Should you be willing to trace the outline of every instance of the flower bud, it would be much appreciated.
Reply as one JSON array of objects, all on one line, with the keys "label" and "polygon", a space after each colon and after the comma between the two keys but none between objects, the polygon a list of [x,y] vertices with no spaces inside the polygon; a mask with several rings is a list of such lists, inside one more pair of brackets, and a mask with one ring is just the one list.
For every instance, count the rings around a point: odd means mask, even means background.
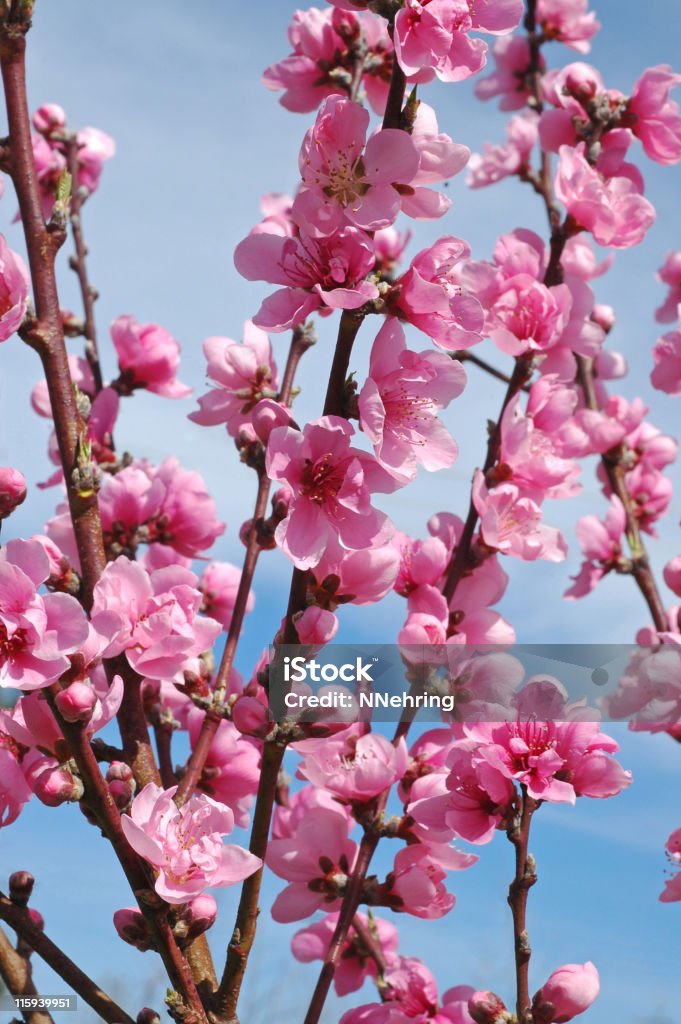
[{"label": "flower bud", "polygon": [[476,991],[468,1002],[468,1012],[476,1024],[495,1024],[508,1020],[510,1016],[502,1000],[494,993],[490,991]]},{"label": "flower bud", "polygon": [[33,888],[35,880],[33,875],[26,871],[17,871],[12,874],[9,879],[9,897],[14,904],[21,907],[26,907],[29,901]]},{"label": "flower bud", "polygon": [[55,702],[60,713],[66,721],[71,723],[80,722],[88,722],[92,716],[97,699],[93,689],[84,682],[74,682],[56,695]]},{"label": "flower bud", "polygon": [[598,304],[593,307],[591,315],[591,320],[602,328],[606,334],[610,332],[615,324],[616,320],[615,310],[610,306],[605,304]]},{"label": "flower bud", "polygon": [[597,74],[589,65],[577,61],[564,71],[564,92],[576,98],[580,103],[584,104],[595,97],[600,85]]},{"label": "flower bud", "polygon": [[258,437],[266,445],[272,430],[281,426],[288,426],[291,422],[291,416],[287,407],[271,399],[262,399],[255,406],[251,415],[253,427]]},{"label": "flower bud", "polygon": [[298,617],[294,617],[294,623],[301,644],[323,645],[331,642],[337,632],[339,623],[335,613],[315,606],[310,606]]},{"label": "flower bud", "polygon": [[628,369],[628,365],[626,359],[619,351],[603,349],[595,359],[595,366],[598,377],[603,380],[608,380],[619,379],[627,375]]},{"label": "flower bud", "polygon": [[44,136],[56,131],[62,131],[66,125],[66,117],[65,112],[60,105],[52,103],[47,103],[39,107],[35,112],[33,116],[33,123],[35,130]]},{"label": "flower bud", "polygon": [[677,596],[681,596],[681,554],[671,559],[665,566],[663,570],[663,575],[665,582],[672,592]]},{"label": "flower bud", "polygon": [[119,937],[129,944],[144,952],[152,947],[145,919],[139,909],[135,907],[127,907],[116,911],[113,916],[113,922]]},{"label": "flower bud", "polygon": [[185,906],[179,916],[173,930],[179,945],[183,948],[192,942],[212,926],[217,916],[217,904],[213,897],[205,893],[198,896]]},{"label": "flower bud", "polygon": [[135,793],[135,784],[128,782],[118,780],[114,780],[108,783],[108,789],[117,808],[122,811],[126,810],[129,806]]},{"label": "flower bud", "polygon": [[351,44],[359,38],[360,32],[360,23],[358,17],[352,12],[334,8],[332,15],[332,25],[334,30],[343,40],[347,44]]},{"label": "flower bud", "polygon": [[26,482],[20,471],[12,467],[0,467],[0,520],[7,517],[25,500],[27,491]]},{"label": "flower bud", "polygon": [[83,783],[67,767],[62,765],[54,758],[46,756],[39,758],[33,762],[26,774],[26,781],[38,799],[48,806],[55,807],[67,802],[76,802],[80,800],[84,792]]},{"label": "flower bud", "polygon": [[111,782],[115,780],[134,784],[134,778],[133,771],[127,763],[120,761],[112,761],[109,766],[106,773],[106,781]]},{"label": "flower bud", "polygon": [[239,732],[245,735],[263,738],[270,732],[272,725],[267,707],[255,697],[245,695],[238,698],[232,708],[232,721]]},{"label": "flower bud", "polygon": [[591,1006],[599,994],[600,986],[599,974],[592,962],[583,964],[566,964],[552,973],[542,988],[535,994],[532,1006],[534,1024],[564,1024],[585,1011]]},{"label": "flower bud", "polygon": [[145,1007],[138,1013],[136,1020],[136,1024],[161,1024],[161,1019],[157,1012],[152,1009]]},{"label": "flower bud", "polygon": [[288,487],[284,487],[277,490],[272,497],[272,516],[277,522],[283,520],[288,514],[291,502],[293,498],[293,493]]}]

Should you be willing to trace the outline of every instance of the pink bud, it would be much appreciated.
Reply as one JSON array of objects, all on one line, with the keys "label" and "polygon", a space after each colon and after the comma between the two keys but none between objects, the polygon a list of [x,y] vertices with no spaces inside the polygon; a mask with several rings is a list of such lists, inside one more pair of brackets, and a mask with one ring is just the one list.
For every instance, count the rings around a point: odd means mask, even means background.
[{"label": "pink bud", "polygon": [[235,702],[232,709],[232,720],[238,731],[244,735],[248,735],[263,738],[270,732],[272,725],[267,707],[255,697],[249,696],[241,696]]},{"label": "pink bud", "polygon": [[591,315],[591,320],[602,328],[606,334],[610,332],[616,321],[615,311],[611,306],[603,304],[596,304],[593,308]]},{"label": "pink bud", "polygon": [[252,424],[258,437],[265,445],[268,441],[270,434],[275,427],[288,426],[291,422],[291,416],[287,407],[271,399],[262,399],[257,403],[252,412]]},{"label": "pink bud", "polygon": [[28,913],[34,926],[36,926],[39,930],[44,931],[44,918],[40,912],[33,908],[28,908]]},{"label": "pink bud", "polygon": [[603,380],[608,380],[619,379],[627,375],[628,369],[628,365],[625,357],[620,352],[605,349],[600,352],[595,361],[595,365],[598,377]]},{"label": "pink bud", "polygon": [[129,783],[133,782],[134,778],[132,770],[127,763],[120,761],[112,761],[109,766],[106,773],[106,781],[111,782],[115,780]]},{"label": "pink bud", "polygon": [[89,721],[95,708],[97,698],[91,687],[82,682],[74,682],[56,695],[55,702],[59,711],[65,720],[72,723]]},{"label": "pink bud", "polygon": [[26,482],[20,471],[12,467],[0,467],[0,520],[7,517],[25,500],[27,491]]},{"label": "pink bud", "polygon": [[534,1021],[538,1024],[564,1024],[585,1011],[591,1006],[599,994],[600,986],[599,974],[592,962],[583,964],[566,964],[552,973],[542,988],[535,994],[532,1005]]},{"label": "pink bud", "polygon": [[26,907],[29,901],[33,888],[35,880],[33,875],[26,871],[17,871],[12,874],[9,879],[9,895],[12,902],[18,906],[22,907]]},{"label": "pink bud", "polygon": [[502,1000],[494,993],[490,991],[476,991],[468,1002],[468,1012],[477,1024],[496,1024],[509,1018],[509,1014]]},{"label": "pink bud", "polygon": [[672,592],[677,596],[681,596],[681,554],[671,559],[665,566],[663,570],[663,575],[665,582]]},{"label": "pink bud", "polygon": [[348,44],[353,42],[359,37],[360,31],[360,25],[359,20],[353,12],[334,8],[332,16],[332,25],[335,32]]},{"label": "pink bud", "polygon": [[288,487],[284,487],[277,490],[272,497],[272,512],[273,518],[279,521],[283,520],[288,514],[290,505],[293,498],[293,493]]},{"label": "pink bud", "polygon": [[217,916],[217,904],[213,897],[205,893],[198,896],[188,904],[181,915],[181,920],[187,924],[187,930],[184,942],[189,943],[209,929],[215,921]]},{"label": "pink bud", "polygon": [[310,606],[297,618],[293,618],[300,643],[305,644],[322,645],[330,642],[334,637],[338,629],[338,619],[333,612],[314,606]]},{"label": "pink bud", "polygon": [[108,784],[108,788],[114,802],[119,810],[123,811],[129,807],[135,792],[135,785],[128,782],[114,780]]},{"label": "pink bud", "polygon": [[34,760],[26,774],[26,779],[32,790],[39,800],[48,806],[58,806],[66,802],[78,802],[84,794],[84,788],[80,779],[73,775],[69,769],[63,766],[54,758],[46,756]]},{"label": "pink bud", "polygon": [[119,937],[129,944],[144,952],[152,947],[145,919],[137,907],[128,907],[116,911],[113,916],[113,922]]},{"label": "pink bud", "polygon": [[145,1006],[138,1014],[136,1020],[136,1024],[161,1024],[161,1019],[157,1012]]},{"label": "pink bud", "polygon": [[600,83],[592,68],[582,62],[571,65],[565,77],[564,91],[568,94],[574,96],[579,102],[583,104],[594,98],[598,91]]},{"label": "pink bud", "polygon": [[62,107],[57,104],[51,103],[47,103],[39,107],[35,112],[33,116],[33,124],[36,130],[41,134],[46,135],[56,131],[60,131],[64,129],[66,125],[66,116]]}]

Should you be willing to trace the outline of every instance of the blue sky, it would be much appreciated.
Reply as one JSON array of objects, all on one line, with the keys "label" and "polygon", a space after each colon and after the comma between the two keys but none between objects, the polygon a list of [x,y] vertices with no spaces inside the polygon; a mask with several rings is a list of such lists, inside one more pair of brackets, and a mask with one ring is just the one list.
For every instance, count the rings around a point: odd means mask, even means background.
[{"label": "blue sky", "polygon": [[[258,4],[187,4],[178,0],[118,0],[113,17],[111,5],[62,0],[38,5],[29,48],[29,89],[32,108],[48,100],[63,104],[74,127],[94,124],[115,136],[119,153],[105,170],[102,189],[84,211],[93,279],[102,291],[97,313],[102,336],[112,317],[125,312],[166,325],[183,344],[182,378],[201,393],[205,371],[199,343],[211,333],[239,337],[243,320],[254,313],[266,290],[238,279],[230,253],[257,218],[260,194],[294,188],[297,150],[309,119],[288,114],[258,82],[263,67],[287,53],[285,29],[295,5],[287,0],[265,0]],[[561,962],[594,959],[603,972],[604,994],[587,1019],[592,1023],[667,1024],[676,1018],[677,967],[671,937],[678,934],[678,908],[659,905],[665,837],[681,820],[678,786],[681,748],[662,738],[631,736],[620,727],[624,762],[635,770],[635,785],[618,800],[542,810],[536,843],[541,878],[531,897],[530,927],[536,951],[536,984]],[[52,812],[31,805],[16,826],[0,833],[0,879],[19,866],[34,870],[39,879],[36,902],[69,952],[101,980],[116,978],[130,1004],[160,1005],[163,987],[159,973],[143,991],[154,961],[116,942],[108,922],[114,909],[130,901],[103,842],[72,807]],[[571,531],[577,517],[605,507],[588,465],[580,498],[547,506],[546,519],[564,529],[571,543],[570,561],[560,566],[505,565],[513,580],[502,606],[524,642],[628,642],[646,613],[630,579],[609,577],[587,601],[562,603],[560,596],[580,560]],[[468,874],[451,878],[460,901],[452,915],[438,923],[404,922],[403,952],[423,954],[443,988],[466,981],[510,995],[510,924],[503,898],[512,860],[501,836]],[[595,285],[598,300],[615,305],[619,319],[611,344],[626,353],[632,371],[621,392],[654,402],[656,424],[672,434],[678,421],[673,400],[650,391],[650,348],[658,332],[652,314],[665,292],[652,276],[667,249],[681,247],[678,225],[680,169],[655,166],[637,152],[659,218],[641,247],[618,255],[613,272]],[[117,435],[119,446],[159,462],[173,448],[183,464],[202,471],[230,528],[216,548],[218,556],[239,561],[238,525],[251,513],[252,474],[236,464],[231,446],[220,429],[204,430],[183,419],[195,404],[139,395],[126,404]],[[627,91],[645,66],[677,60],[681,8],[676,0],[656,0],[642,11],[638,0],[602,0],[595,6],[604,25],[590,55],[609,85]],[[428,516],[442,508],[465,512],[472,469],[482,460],[485,419],[500,406],[500,384],[472,373],[469,391],[448,411],[447,422],[461,443],[461,458],[450,474],[424,475],[395,500],[392,513],[400,528],[423,534]],[[448,189],[455,205],[443,223],[415,227],[412,254],[445,232],[469,239],[477,258],[487,257],[497,235],[521,225],[545,232],[543,210],[530,191],[513,182],[470,194],[459,176]],[[28,411],[28,392],[39,374],[35,356],[15,339],[0,348],[0,464],[18,464],[32,484],[49,475],[43,452],[48,429]],[[273,924],[264,912],[258,963],[246,998],[254,1024],[277,1008],[288,1022],[313,984],[314,969],[287,962],[281,937],[289,931]],[[472,99],[472,84],[427,87],[423,97],[437,107],[441,128],[474,150],[503,136],[504,116]],[[276,554],[263,558],[256,588],[257,606],[247,625],[239,662],[245,672],[271,637],[282,612],[290,567]],[[403,609],[397,598],[372,611],[345,609],[340,640],[371,642],[392,640]],[[299,418],[320,414],[320,387],[332,346],[332,325],[327,324],[302,370]],[[52,511],[57,492],[37,492],[11,524],[16,533],[36,532]],[[678,551],[678,502],[650,546],[656,568]],[[14,246],[22,247],[10,189],[2,201],[0,224]],[[225,911],[215,937],[226,941],[236,894],[221,894]],[[62,259],[63,303],[77,309],[76,288]],[[372,334],[363,332],[352,364],[362,377]],[[39,965],[35,977],[46,992],[63,990]],[[554,46],[550,58],[564,64],[576,55]],[[275,351],[283,365],[287,339],[275,338]],[[427,339],[413,332],[412,343],[426,349]],[[112,376],[115,368],[109,351],[104,370]],[[332,1005],[327,1024],[339,1016]]]}]

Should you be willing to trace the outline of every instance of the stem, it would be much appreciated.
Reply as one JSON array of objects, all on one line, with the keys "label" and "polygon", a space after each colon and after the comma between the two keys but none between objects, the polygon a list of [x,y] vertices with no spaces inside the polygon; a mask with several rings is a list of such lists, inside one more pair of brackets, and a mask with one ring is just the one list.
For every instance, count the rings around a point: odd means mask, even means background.
[{"label": "stem", "polygon": [[93,374],[96,395],[103,389],[103,381],[98,348],[94,307],[98,292],[89,282],[86,257],[89,252],[83,236],[81,210],[88,193],[78,186],[78,146],[77,137],[73,133],[66,143],[67,166],[72,179],[72,193],[69,216],[74,243],[75,255],[70,258],[70,265],[78,277],[85,317],[85,354]]},{"label": "stem", "polygon": [[[22,956],[15,950],[4,931],[0,928],[0,976],[3,980],[7,989],[12,996],[37,996],[38,992],[32,980],[32,972],[30,960]],[[27,1024],[55,1024],[52,1016],[45,1011],[27,1011],[22,1014]]]},{"label": "stem", "polygon": [[[0,919],[7,923],[68,985],[79,996],[109,1024],[134,1024],[132,1018],[122,1009],[57,946],[33,921],[26,910],[15,905],[5,895],[0,893]],[[38,1024],[40,1017],[34,1016],[34,1024]],[[28,979],[30,983],[30,971],[27,967]],[[48,1014],[42,1019],[51,1020]]]},{"label": "stem", "polygon": [[[175,797],[176,805],[181,806],[188,800],[198,784],[214,737],[222,718],[219,712],[223,703],[240,638],[248,600],[261,550],[258,526],[265,519],[271,486],[271,482],[262,469],[258,477],[258,485],[251,527],[247,541],[243,564],[233,612],[221,661],[216,678],[213,703],[216,710],[207,712],[202,724],[202,728]],[[291,405],[295,375],[301,358],[305,351],[317,341],[311,328],[304,325],[294,329],[278,399],[284,405]]]},{"label": "stem", "polygon": [[[214,1003],[214,1007],[220,1018],[230,1022],[238,1022],[237,1005],[248,960],[255,938],[263,871],[263,867],[245,880],[242,888],[234,931],[229,945],[226,963]],[[249,851],[264,861],[268,844],[270,824],[274,806],[279,774],[285,750],[285,744],[269,740],[264,746],[260,781],[255,806]]]},{"label": "stem", "polygon": [[[473,537],[478,520],[478,514],[471,497],[469,509],[462,533],[449,565],[442,589],[443,596],[450,602],[459,583],[463,577],[475,564],[472,547]],[[533,368],[532,353],[517,357],[507,388],[499,415],[489,437],[486,456],[482,473],[487,473],[498,461],[501,438],[501,422],[505,411],[509,403],[528,383]]]},{"label": "stem", "polygon": [[[628,489],[626,479],[625,461],[627,452],[626,445],[622,445],[601,455],[601,461],[612,491],[621,501],[625,512],[627,540],[631,551],[631,573],[648,607],[656,630],[662,632],[668,629],[667,617],[664,605],[651,568],[648,554],[644,544],[636,515],[635,506]],[[600,410],[593,377],[593,361],[583,356],[575,355],[578,369],[577,379],[582,389],[587,409]]]},{"label": "stem", "polygon": [[[453,358],[460,362],[470,362],[491,376],[507,384],[511,383],[511,376],[498,369],[469,350],[459,350],[451,354]],[[527,384],[523,386],[522,390],[526,392],[530,389]]]},{"label": "stem", "polygon": [[171,788],[177,784],[172,762],[172,741],[173,731],[171,725],[160,722],[154,723],[154,731],[162,785],[166,789]]},{"label": "stem", "polygon": [[378,980],[382,979],[385,974],[388,964],[379,939],[377,934],[372,931],[371,926],[366,927],[357,914],[356,914],[352,922],[352,927],[366,951],[373,961],[377,968]]},{"label": "stem", "polygon": [[529,964],[531,953],[526,924],[526,913],[529,890],[537,881],[534,859],[528,853],[528,848],[532,815],[540,804],[528,795],[525,786],[521,786],[521,805],[520,814],[507,833],[509,840],[515,848],[515,875],[509,887],[508,900],[513,919],[517,995],[516,1010],[518,1024],[531,1024],[529,984]]},{"label": "stem", "polygon": [[79,489],[77,481],[79,436],[84,435],[84,426],[77,410],[68,364],[55,273],[55,256],[65,237],[63,231],[44,224],[37,177],[33,157],[25,78],[26,26],[9,25],[6,20],[0,26],[0,59],[9,129],[9,167],[17,196],[25,238],[37,317],[36,327],[31,331],[30,343],[39,353],[45,373],[81,567],[83,604],[89,609],[92,599],[92,590],[105,565],[101,526],[96,494]]},{"label": "stem", "polygon": [[52,710],[77,766],[85,789],[84,802],[95,816],[102,831],[111,844],[144,916],[155,946],[161,957],[171,982],[188,1005],[198,1013],[197,1021],[203,1024],[205,1015],[190,969],[176,942],[166,916],[166,909],[153,909],[142,896],[153,887],[146,866],[129,845],[122,830],[120,814],[102,775],[83,724],[68,722],[61,717],[54,701],[58,688],[54,684],[45,691]]}]

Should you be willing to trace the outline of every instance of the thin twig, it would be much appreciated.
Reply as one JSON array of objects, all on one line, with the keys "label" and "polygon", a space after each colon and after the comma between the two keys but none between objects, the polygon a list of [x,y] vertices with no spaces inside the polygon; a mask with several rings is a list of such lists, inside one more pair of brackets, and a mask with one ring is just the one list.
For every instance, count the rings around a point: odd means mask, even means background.
[{"label": "thin twig", "polygon": [[507,834],[515,849],[515,874],[509,888],[508,901],[512,913],[513,921],[516,977],[516,1011],[518,1024],[531,1024],[529,981],[529,964],[531,953],[527,928],[527,905],[529,889],[536,883],[537,878],[534,859],[528,852],[529,839],[532,816],[538,805],[537,801],[528,795],[525,786],[521,786],[520,811],[518,818],[511,826]]},{"label": "thin twig", "polygon": [[[32,971],[29,959],[19,954],[7,937],[4,931],[0,928],[0,975],[9,993],[14,997],[27,996],[37,996],[38,992],[32,980]],[[47,1011],[37,1010],[23,1010],[22,1015],[27,1024],[54,1024],[53,1018]]]},{"label": "thin twig", "polygon": [[17,906],[0,892],[0,919],[6,923],[67,983],[69,987],[100,1015],[102,1019],[110,1024],[134,1024],[133,1019],[105,992],[68,957],[35,923],[26,909]]}]

